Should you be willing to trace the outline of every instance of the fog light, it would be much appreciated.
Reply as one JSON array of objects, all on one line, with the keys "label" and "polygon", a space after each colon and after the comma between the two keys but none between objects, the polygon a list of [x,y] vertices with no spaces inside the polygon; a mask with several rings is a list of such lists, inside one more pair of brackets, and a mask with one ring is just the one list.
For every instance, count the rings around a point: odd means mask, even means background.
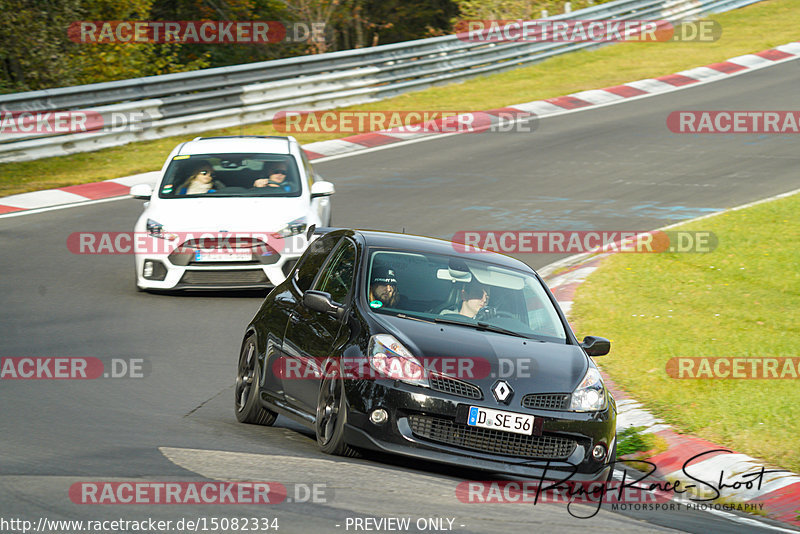
[{"label": "fog light", "polygon": [[154,266],[152,261],[145,261],[144,264],[143,271],[143,275],[145,278],[149,278],[153,276],[154,270]]},{"label": "fog light", "polygon": [[384,423],[388,420],[388,416],[387,412],[383,409],[377,409],[372,411],[370,415],[370,419],[372,423],[380,425]]},{"label": "fog light", "polygon": [[592,455],[595,461],[599,461],[603,460],[606,455],[606,449],[604,445],[598,444],[593,448]]}]

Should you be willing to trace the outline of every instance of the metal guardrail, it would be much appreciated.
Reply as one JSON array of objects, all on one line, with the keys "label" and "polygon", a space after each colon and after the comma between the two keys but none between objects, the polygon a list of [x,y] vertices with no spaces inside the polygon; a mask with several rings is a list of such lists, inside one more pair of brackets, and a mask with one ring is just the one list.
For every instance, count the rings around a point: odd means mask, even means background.
[{"label": "metal guardrail", "polygon": [[[449,35],[439,37],[367,48],[111,82],[5,95],[0,95],[0,111],[88,110],[98,113],[107,119],[114,113],[140,112],[142,119],[125,131],[100,131],[83,133],[0,136],[0,162],[28,160],[93,150],[140,141],[266,121],[282,110],[319,110],[371,102],[406,92],[495,72],[500,72],[569,52],[604,45],[593,42],[564,43],[560,42],[469,42]],[[694,18],[704,14],[732,10],[761,0],[619,0],[570,13],[549,17],[548,20],[600,19],[635,20],[680,20]]]}]

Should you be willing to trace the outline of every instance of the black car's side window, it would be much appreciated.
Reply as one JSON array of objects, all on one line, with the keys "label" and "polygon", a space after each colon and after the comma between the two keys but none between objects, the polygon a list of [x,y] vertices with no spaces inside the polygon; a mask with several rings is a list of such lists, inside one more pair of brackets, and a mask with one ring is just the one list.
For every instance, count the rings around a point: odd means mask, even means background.
[{"label": "black car's side window", "polygon": [[336,252],[333,259],[328,265],[319,280],[317,289],[330,294],[333,301],[339,303],[345,303],[347,297],[353,284],[356,258],[356,249],[352,242],[345,240]]},{"label": "black car's side window", "polygon": [[302,293],[311,288],[313,282],[320,269],[340,238],[340,236],[333,236],[325,235],[312,242],[309,246],[300,260],[294,275],[295,283]]}]

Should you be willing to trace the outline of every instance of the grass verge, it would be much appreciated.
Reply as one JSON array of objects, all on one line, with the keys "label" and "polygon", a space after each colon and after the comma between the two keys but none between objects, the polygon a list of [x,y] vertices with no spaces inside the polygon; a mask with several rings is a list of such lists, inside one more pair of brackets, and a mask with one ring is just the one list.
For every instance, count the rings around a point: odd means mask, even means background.
[{"label": "grass verge", "polygon": [[644,427],[630,427],[625,429],[617,434],[617,460],[621,460],[632,468],[641,470],[643,465],[635,460],[643,460],[661,453],[668,449],[668,445],[664,439],[652,433],[643,433]]},{"label": "grass verge", "polygon": [[592,276],[577,289],[571,313],[577,331],[603,335],[613,340],[611,354],[599,362],[618,384],[679,431],[691,433],[796,472],[800,471],[800,378],[786,371],[784,379],[683,379],[671,378],[665,369],[669,359],[679,357],[738,357],[753,358],[796,357],[800,331],[800,232],[797,225],[800,194],[680,226],[680,229],[714,231],[720,244],[712,253],[617,254],[608,258]]},{"label": "grass verge", "polygon": [[[640,79],[658,76],[727,59],[735,56],[759,51],[797,40],[796,14],[800,6],[800,0],[769,0],[737,10],[712,16],[722,27],[722,37],[714,43],[622,43],[592,51],[579,52],[556,57],[529,67],[403,95],[367,105],[356,106],[361,110],[445,110],[478,111],[563,95],[583,90],[608,87]],[[143,142],[92,152],[25,162],[0,164],[0,196],[30,191],[104,180],[159,169],[168,153],[176,144],[195,136],[191,135]],[[269,122],[205,132],[201,135],[259,134],[268,135],[277,133]],[[334,138],[342,135],[317,135],[306,134],[296,136],[302,144]]]}]

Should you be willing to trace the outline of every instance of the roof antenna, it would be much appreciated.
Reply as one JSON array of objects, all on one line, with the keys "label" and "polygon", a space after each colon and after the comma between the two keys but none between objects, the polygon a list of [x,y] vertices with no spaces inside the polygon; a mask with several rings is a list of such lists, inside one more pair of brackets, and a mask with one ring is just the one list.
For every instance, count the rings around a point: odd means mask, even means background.
[{"label": "roof antenna", "polygon": [[402,233],[405,234],[405,227],[402,227]]}]

